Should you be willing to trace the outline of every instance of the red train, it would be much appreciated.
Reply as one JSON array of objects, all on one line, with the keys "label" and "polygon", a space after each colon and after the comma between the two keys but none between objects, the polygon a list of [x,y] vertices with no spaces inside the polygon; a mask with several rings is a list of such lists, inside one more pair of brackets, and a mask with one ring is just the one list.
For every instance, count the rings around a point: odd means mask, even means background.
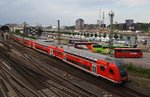
[{"label": "red train", "polygon": [[[40,41],[27,39],[28,38],[23,39],[22,37],[18,36],[14,36],[14,39],[18,42],[22,43],[27,46],[34,49],[42,52],[54,57],[56,57],[62,60],[67,63],[87,72],[96,76],[99,76],[108,80],[114,83],[119,84],[123,83],[128,81],[128,76],[125,65],[124,63],[117,59],[107,57],[103,55],[98,54],[90,52],[77,49],[76,49],[72,47],[64,46],[60,47],[56,46],[51,43],[48,43]],[[90,56],[92,56],[95,58],[90,58]],[[84,53],[84,55],[82,54],[80,53]]]}]

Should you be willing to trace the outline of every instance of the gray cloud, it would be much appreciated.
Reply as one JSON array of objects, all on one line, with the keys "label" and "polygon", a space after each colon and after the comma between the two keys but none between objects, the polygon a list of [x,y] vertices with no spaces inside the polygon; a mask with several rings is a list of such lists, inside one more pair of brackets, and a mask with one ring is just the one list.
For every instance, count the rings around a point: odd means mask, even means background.
[{"label": "gray cloud", "polygon": [[[128,5],[129,9],[132,5],[132,7],[137,6],[146,5],[150,3],[149,0],[12,0],[0,0],[0,24],[11,23],[21,23],[25,21],[29,23],[30,24],[35,25],[36,23],[40,23],[43,25],[55,24],[57,23],[57,19],[60,19],[63,26],[64,25],[73,25],[75,20],[78,18],[82,18],[86,20],[84,21],[87,23],[96,23],[96,20],[99,18],[98,11],[101,8],[106,14],[106,22],[108,22],[108,12],[112,9],[116,11],[121,16],[122,13],[124,15],[121,11],[126,9],[122,8],[122,5],[126,7]],[[118,18],[121,19],[123,18]]]}]

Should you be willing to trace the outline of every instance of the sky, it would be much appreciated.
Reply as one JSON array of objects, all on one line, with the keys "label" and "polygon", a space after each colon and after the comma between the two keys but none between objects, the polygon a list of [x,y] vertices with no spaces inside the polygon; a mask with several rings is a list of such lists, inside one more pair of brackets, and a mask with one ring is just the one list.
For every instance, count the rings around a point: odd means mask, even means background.
[{"label": "sky", "polygon": [[[86,24],[96,24],[98,19],[100,19],[99,11],[100,9],[102,10],[100,11],[105,13],[105,18],[104,20],[106,24],[109,24],[109,18],[108,13],[112,10],[114,13],[114,23],[118,22],[119,23],[124,23],[126,18],[127,19],[134,19],[134,22],[144,22],[149,23],[150,21],[150,11],[149,13],[150,7],[150,0],[0,0],[0,25],[3,25],[9,23],[15,23],[20,24],[24,22],[26,22],[31,25],[34,25],[41,24],[42,26],[57,25],[57,20],[60,20],[60,25],[65,26],[70,26],[75,25],[75,21],[79,18],[82,18]],[[101,13],[101,17],[102,17],[102,13]]]}]

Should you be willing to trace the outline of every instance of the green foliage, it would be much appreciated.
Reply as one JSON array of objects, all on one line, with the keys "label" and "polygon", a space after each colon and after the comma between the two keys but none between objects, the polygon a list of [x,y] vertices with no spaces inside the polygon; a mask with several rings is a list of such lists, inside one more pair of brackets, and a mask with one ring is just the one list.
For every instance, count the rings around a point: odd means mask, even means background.
[{"label": "green foliage", "polygon": [[98,35],[97,36],[96,32],[94,36],[97,37]]},{"label": "green foliage", "polygon": [[129,41],[131,37],[129,36],[127,36],[127,40]]},{"label": "green foliage", "polygon": [[106,33],[105,34],[104,32],[103,37],[106,38]]},{"label": "green foliage", "polygon": [[[139,30],[143,32],[148,32],[150,27],[150,23],[138,23],[136,24],[137,30]],[[126,30],[128,29],[123,29],[123,28],[118,25],[120,24],[113,24],[113,29]],[[106,26],[109,28],[110,28],[110,25]]]},{"label": "green foliage", "polygon": [[35,39],[37,39],[33,36],[28,36],[28,38]]},{"label": "green foliage", "polygon": [[121,33],[120,38],[122,41],[123,39],[123,35]]},{"label": "green foliage", "polygon": [[115,33],[114,38],[117,39],[118,39],[118,35],[119,34]]},{"label": "green foliage", "polygon": [[138,38],[136,34],[135,39],[136,42]]},{"label": "green foliage", "polygon": [[138,29],[144,32],[148,32],[150,25],[150,24],[146,23],[144,24],[140,24],[138,27],[140,28]]},{"label": "green foliage", "polygon": [[131,62],[128,66],[127,64],[127,70],[130,72],[136,73],[136,74],[146,78],[149,78],[150,80],[150,69],[146,69],[141,67],[138,67],[134,66]]},{"label": "green foliage", "polygon": [[86,35],[88,38],[90,34],[88,33]]},{"label": "green foliage", "polygon": [[26,36],[25,34],[21,33],[20,34],[20,30],[16,30],[15,33],[17,35],[19,35],[23,37],[34,39],[37,39],[33,36]]},{"label": "green foliage", "polygon": [[18,30],[15,30],[15,34],[20,35],[20,33],[21,35],[20,30],[16,29]]},{"label": "green foliage", "polygon": [[99,37],[101,37],[101,34],[99,34]]},{"label": "green foliage", "polygon": [[110,33],[109,36],[110,40],[112,37],[112,35]]},{"label": "green foliage", "polygon": [[86,36],[86,33],[82,34],[85,36]]}]

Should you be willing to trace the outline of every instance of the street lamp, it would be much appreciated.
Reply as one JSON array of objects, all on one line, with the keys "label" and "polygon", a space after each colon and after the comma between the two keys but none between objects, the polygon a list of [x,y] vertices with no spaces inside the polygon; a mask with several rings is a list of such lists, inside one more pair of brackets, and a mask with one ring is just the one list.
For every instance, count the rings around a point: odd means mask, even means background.
[{"label": "street lamp", "polygon": [[26,22],[23,22],[23,39],[22,42],[24,46],[23,40],[24,42],[25,32],[26,26]]},{"label": "street lamp", "polygon": [[58,45],[60,45],[60,20],[57,20],[58,24]]},{"label": "street lamp", "polygon": [[111,10],[108,15],[109,15],[110,21],[110,37],[108,38],[110,38],[109,42],[110,50],[110,55],[111,57],[113,43],[112,37],[113,33],[113,24],[114,12]]},{"label": "street lamp", "polygon": [[23,35],[24,37],[26,26],[26,22],[23,22]]}]

